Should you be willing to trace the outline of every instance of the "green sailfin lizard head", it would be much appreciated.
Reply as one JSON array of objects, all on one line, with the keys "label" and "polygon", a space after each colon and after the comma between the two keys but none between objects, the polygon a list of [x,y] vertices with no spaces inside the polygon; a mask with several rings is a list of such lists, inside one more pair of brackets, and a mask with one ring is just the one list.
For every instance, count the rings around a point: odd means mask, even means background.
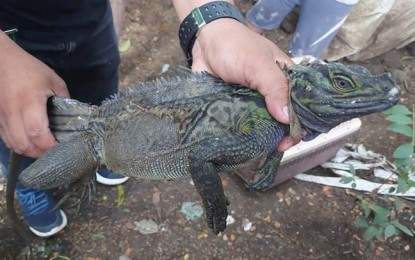
[{"label": "green sailfin lizard head", "polygon": [[389,72],[381,75],[372,75],[366,68],[356,65],[348,65],[337,63],[330,63],[324,64],[320,62],[314,62],[307,64],[293,65],[285,69],[290,85],[290,100],[293,112],[300,122],[302,129],[306,131],[306,136],[302,139],[306,141],[312,139],[321,133],[325,133],[339,124],[354,118],[374,113],[383,111],[398,103],[400,96],[400,88]]}]

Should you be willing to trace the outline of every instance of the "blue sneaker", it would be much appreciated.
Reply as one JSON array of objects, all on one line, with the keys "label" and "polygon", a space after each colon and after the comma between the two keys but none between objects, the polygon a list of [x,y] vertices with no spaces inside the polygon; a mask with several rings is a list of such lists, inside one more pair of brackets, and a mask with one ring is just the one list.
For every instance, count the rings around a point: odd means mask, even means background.
[{"label": "blue sneaker", "polygon": [[129,178],[118,174],[113,173],[105,169],[99,169],[96,174],[96,178],[97,182],[98,182],[105,185],[118,185],[126,182]]},{"label": "blue sneaker", "polygon": [[64,212],[60,209],[54,209],[57,204],[52,196],[50,191],[44,190],[37,190],[29,189],[19,185],[16,190],[18,201],[26,224],[28,225],[30,230],[36,235],[40,237],[48,237],[57,233],[67,225],[67,218]]}]

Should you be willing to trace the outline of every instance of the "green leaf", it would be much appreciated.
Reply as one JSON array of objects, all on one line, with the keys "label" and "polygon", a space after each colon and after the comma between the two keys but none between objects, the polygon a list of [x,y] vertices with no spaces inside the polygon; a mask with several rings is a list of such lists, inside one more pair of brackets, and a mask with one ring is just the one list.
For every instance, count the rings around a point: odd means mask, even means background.
[{"label": "green leaf", "polygon": [[408,179],[407,183],[409,187],[410,188],[415,187],[415,181],[409,180]]},{"label": "green leaf", "polygon": [[404,206],[404,205],[399,198],[395,196],[394,201],[394,205],[396,209],[398,212],[402,211],[402,210]]},{"label": "green leaf", "polygon": [[398,178],[397,183],[398,183],[397,192],[400,193],[404,193],[408,191],[409,189],[409,184],[408,186],[407,181],[402,178]]},{"label": "green leaf", "polygon": [[356,226],[360,228],[368,228],[369,226],[368,221],[367,223],[366,219],[362,218],[359,218],[355,223]]},{"label": "green leaf", "polygon": [[383,228],[378,228],[378,229],[375,235],[378,240],[381,240],[384,233],[384,228],[382,227]]},{"label": "green leaf", "polygon": [[407,60],[415,59],[415,56],[403,56],[401,59],[402,61]]},{"label": "green leaf", "polygon": [[414,148],[411,143],[405,143],[396,148],[396,149],[393,154],[393,157],[396,158],[402,159],[404,158],[408,158],[414,154]]},{"label": "green leaf", "polygon": [[371,208],[374,212],[375,210],[375,213],[379,215],[386,216],[386,217],[390,215],[390,210],[387,209],[378,205],[371,205]]},{"label": "green leaf", "polygon": [[397,114],[406,115],[411,115],[412,113],[405,105],[399,104],[398,104],[385,111],[384,112],[385,115]]},{"label": "green leaf", "polygon": [[409,173],[405,167],[412,162],[411,158],[407,157],[408,158],[395,158],[394,163],[395,165],[399,167],[398,169],[400,173],[401,174],[405,174],[407,175]]},{"label": "green leaf", "polygon": [[413,131],[411,127],[410,126],[396,123],[391,123],[386,129],[386,130],[401,134],[410,137],[412,137],[413,133]]},{"label": "green leaf", "polygon": [[131,44],[131,42],[128,38],[128,40],[124,42],[119,45],[119,52],[121,52],[121,53],[126,51],[130,48]]},{"label": "green leaf", "polygon": [[385,237],[389,238],[390,237],[394,236],[395,234],[396,236],[398,231],[397,231],[395,226],[391,224],[388,224],[385,229],[384,232]]},{"label": "green leaf", "polygon": [[362,203],[365,201],[362,201],[361,207],[363,210],[365,217],[368,217],[370,215],[371,211],[371,210],[368,204],[366,203]]},{"label": "green leaf", "polygon": [[412,124],[412,118],[404,115],[397,114],[393,114],[386,117],[387,120],[393,122],[400,124],[408,124],[406,125]]},{"label": "green leaf", "polygon": [[388,191],[388,193],[394,193],[396,189],[397,188],[391,187],[390,187]]},{"label": "green leaf", "polygon": [[414,233],[405,226],[398,222],[399,221],[393,220],[395,221],[391,221],[392,226],[393,225],[404,233],[411,237],[414,236]]},{"label": "green leaf", "polygon": [[373,219],[374,223],[375,223],[382,227],[386,227],[385,223],[388,223],[388,215],[384,214],[375,214],[374,221]]},{"label": "green leaf", "polygon": [[354,179],[353,177],[343,176],[342,178],[341,176],[340,183],[344,184],[347,184],[353,181]]},{"label": "green leaf", "polygon": [[125,189],[123,185],[118,185],[116,186],[117,188],[117,195],[118,193],[117,200],[117,206],[120,207],[121,207],[125,200]]},{"label": "green leaf", "polygon": [[349,164],[349,168],[350,172],[353,176],[356,176],[356,172],[354,166],[351,164]]},{"label": "green leaf", "polygon": [[105,237],[106,236],[102,233],[92,233],[91,236],[92,238],[97,239],[104,239]]},{"label": "green leaf", "polygon": [[369,226],[365,231],[363,235],[363,237],[365,241],[369,241],[373,239],[376,235],[378,231],[378,229],[377,228],[373,226]]}]

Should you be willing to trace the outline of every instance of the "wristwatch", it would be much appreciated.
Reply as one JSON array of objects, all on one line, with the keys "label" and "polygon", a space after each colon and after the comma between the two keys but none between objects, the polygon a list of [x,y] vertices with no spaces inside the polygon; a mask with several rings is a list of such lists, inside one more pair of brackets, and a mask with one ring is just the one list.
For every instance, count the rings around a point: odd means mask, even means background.
[{"label": "wristwatch", "polygon": [[192,64],[192,50],[194,43],[196,39],[196,35],[199,29],[206,24],[220,18],[232,18],[244,23],[244,19],[238,8],[231,4],[225,1],[214,1],[205,4],[192,10],[192,11],[183,21],[180,26],[179,31],[179,35],[180,45],[187,59],[189,66],[193,65]]}]

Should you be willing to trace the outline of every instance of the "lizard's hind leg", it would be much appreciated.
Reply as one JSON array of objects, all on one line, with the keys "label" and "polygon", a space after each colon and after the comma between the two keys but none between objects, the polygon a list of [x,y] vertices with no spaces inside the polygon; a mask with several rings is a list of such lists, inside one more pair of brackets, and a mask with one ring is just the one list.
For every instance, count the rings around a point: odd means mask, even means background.
[{"label": "lizard's hind leg", "polygon": [[98,160],[94,146],[96,140],[90,135],[81,135],[76,138],[58,144],[48,150],[38,159],[20,174],[19,179],[24,186],[35,189],[48,189],[57,187],[71,183],[87,175],[91,175],[95,173],[99,166]]}]

